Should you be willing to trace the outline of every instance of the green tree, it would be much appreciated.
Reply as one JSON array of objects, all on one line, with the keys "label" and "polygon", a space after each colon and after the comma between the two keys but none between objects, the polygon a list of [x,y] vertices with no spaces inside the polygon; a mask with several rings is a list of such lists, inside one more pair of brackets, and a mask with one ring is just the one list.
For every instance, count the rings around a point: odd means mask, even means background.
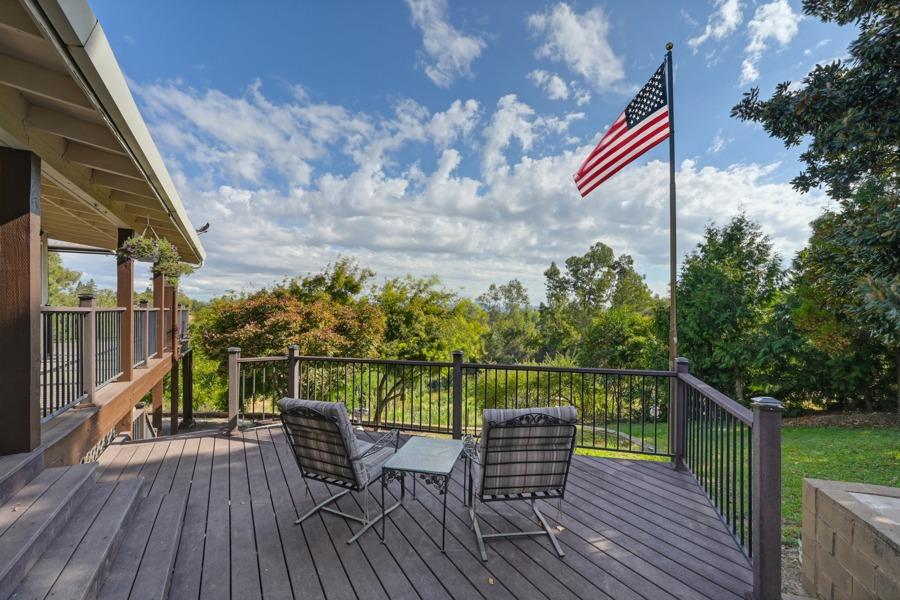
[{"label": "green tree", "polygon": [[83,273],[65,267],[61,256],[56,252],[48,252],[48,305],[57,307],[64,306],[72,306],[76,304],[77,300],[75,289]]},{"label": "green tree", "polygon": [[595,317],[584,334],[584,339],[579,356],[579,364],[592,367],[619,368],[638,368],[667,369],[667,349],[664,341],[655,334],[653,316],[637,312],[628,306],[623,306],[601,312]]},{"label": "green tree", "polygon": [[783,276],[778,257],[773,251],[771,244],[758,225],[742,214],[721,228],[711,225],[707,227],[704,239],[684,261],[679,282],[679,333],[681,352],[692,362],[692,370],[720,389],[733,389],[737,401],[743,401],[750,377],[765,364],[764,335],[774,299]]},{"label": "green tree", "polygon": [[487,314],[487,329],[484,340],[485,346],[485,356],[488,361],[507,364],[526,363],[534,360],[537,337],[537,313],[530,305],[527,292],[519,280],[514,279],[506,284],[499,285],[491,284],[488,290],[476,299]]},{"label": "green tree", "polygon": [[760,100],[758,88],[752,88],[732,110],[732,116],[761,124],[769,134],[782,140],[788,148],[809,142],[801,157],[806,167],[792,182],[802,192],[824,185],[835,199],[850,198],[861,183],[871,178],[889,178],[895,186],[900,160],[900,69],[900,15],[895,0],[803,0],[805,14],[842,25],[856,24],[860,32],[849,48],[849,60],[816,66],[803,80],[799,88],[791,86],[789,81],[779,84],[770,100]]}]

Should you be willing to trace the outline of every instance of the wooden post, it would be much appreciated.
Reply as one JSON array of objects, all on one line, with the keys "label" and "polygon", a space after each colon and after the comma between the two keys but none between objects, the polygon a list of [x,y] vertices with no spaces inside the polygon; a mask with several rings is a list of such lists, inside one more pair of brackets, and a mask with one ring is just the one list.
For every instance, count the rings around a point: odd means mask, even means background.
[{"label": "wooden post", "polygon": [[170,308],[171,320],[171,330],[166,334],[171,344],[171,349],[173,360],[178,360],[180,353],[180,321],[178,311],[178,290],[177,286],[165,285],[166,306]]},{"label": "wooden post", "polygon": [[[157,317],[156,330],[155,334],[157,337],[157,357],[161,359],[164,353],[165,341],[165,313],[164,309],[166,304],[165,299],[165,279],[163,275],[155,275],[153,278],[153,301],[154,307],[159,309]],[[154,427],[159,428],[154,420]]]},{"label": "wooden post", "polygon": [[453,352],[453,371],[452,394],[452,435],[453,439],[462,439],[462,369],[463,353],[460,349]]},{"label": "wooden post", "polygon": [[41,162],[38,156],[28,151],[0,147],[0,341],[0,380],[3,391],[0,396],[0,455],[32,451],[40,445],[41,423],[41,396],[39,375],[41,362],[41,302],[40,197]]},{"label": "wooden post", "polygon": [[241,349],[237,347],[230,347],[228,350],[228,420],[226,431],[230,433],[236,429],[238,425],[239,401],[239,390],[240,368],[239,362]]},{"label": "wooden post", "polygon": [[92,309],[84,314],[82,349],[83,356],[82,361],[82,379],[87,397],[86,402],[90,404],[94,404],[94,396],[96,389],[96,301],[93,295],[88,294],[79,296],[79,307]]},{"label": "wooden post", "polygon": [[178,433],[179,417],[180,392],[179,377],[179,363],[173,359],[172,366],[170,373],[170,399],[171,403],[170,410],[170,435],[174,435]]},{"label": "wooden post", "polygon": [[684,463],[686,443],[686,406],[687,402],[685,386],[679,381],[677,374],[689,372],[689,362],[687,358],[679,357],[675,359],[676,376],[671,378],[671,385],[675,387],[675,393],[669,396],[675,399],[675,405],[670,413],[672,415],[675,432],[673,439],[674,468],[680,471],[686,468]]},{"label": "wooden post", "polygon": [[287,396],[294,399],[298,398],[298,388],[299,372],[298,368],[299,364],[298,356],[299,352],[299,345],[290,345],[288,348],[288,371]]},{"label": "wooden post", "polygon": [[163,401],[164,383],[162,379],[152,387],[152,412],[151,419],[154,428],[161,436],[163,415]]},{"label": "wooden post", "polygon": [[142,313],[142,336],[142,352],[144,359],[142,366],[145,369],[149,367],[149,337],[151,333],[149,327],[149,305],[147,300],[140,300],[140,306]]},{"label": "wooden post", "polygon": [[[130,258],[117,257],[117,306],[126,309],[121,313],[120,332],[120,349],[122,374],[118,381],[129,381],[133,379],[134,348],[133,344],[134,310],[133,300],[134,260]],[[133,230],[119,228],[118,233],[118,242],[117,247],[121,248],[125,241],[133,235]]]},{"label": "wooden post", "polygon": [[193,428],[195,423],[193,417],[193,373],[192,369],[193,355],[193,351],[189,348],[182,356],[181,365],[182,363],[183,403],[183,417],[180,428]]},{"label": "wooden post", "polygon": [[778,400],[768,397],[759,397],[752,400],[753,417],[752,492],[752,507],[754,522],[752,536],[753,600],[765,600],[781,597],[781,417],[784,406]]}]

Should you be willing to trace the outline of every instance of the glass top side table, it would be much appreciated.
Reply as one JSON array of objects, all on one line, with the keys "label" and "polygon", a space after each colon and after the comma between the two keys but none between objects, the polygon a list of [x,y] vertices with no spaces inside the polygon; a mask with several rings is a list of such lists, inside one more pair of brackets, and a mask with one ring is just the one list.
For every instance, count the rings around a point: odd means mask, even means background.
[{"label": "glass top side table", "polygon": [[[398,479],[401,483],[401,502],[405,496],[405,474],[412,474],[414,487],[416,478],[422,479],[425,484],[432,485],[443,498],[442,532],[441,551],[445,550],[447,489],[451,478],[451,473],[463,450],[463,441],[437,438],[413,437],[406,442],[395,455],[382,466],[382,506],[384,506],[385,489],[390,481]],[[385,539],[386,519],[382,519],[382,540]]]}]

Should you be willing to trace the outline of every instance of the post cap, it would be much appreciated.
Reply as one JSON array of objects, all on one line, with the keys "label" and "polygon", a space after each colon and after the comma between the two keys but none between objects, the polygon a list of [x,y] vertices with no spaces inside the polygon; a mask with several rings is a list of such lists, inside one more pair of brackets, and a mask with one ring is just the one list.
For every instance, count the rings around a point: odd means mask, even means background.
[{"label": "post cap", "polygon": [[455,358],[460,357],[458,358],[462,358],[463,354],[463,351],[461,350],[454,350],[452,353],[453,357]]},{"label": "post cap", "polygon": [[681,372],[688,372],[690,361],[685,357],[676,357],[675,362],[676,371]]},{"label": "post cap", "polygon": [[82,301],[95,299],[95,295],[87,293],[89,294],[80,294],[78,295],[78,299]]},{"label": "post cap", "polygon": [[751,399],[751,404],[752,408],[761,410],[782,412],[784,407],[782,402],[772,397],[755,397]]},{"label": "post cap", "polygon": [[240,350],[242,350],[238,347],[229,347],[228,349],[228,353],[231,354],[240,353]]},{"label": "post cap", "polygon": [[147,307],[149,303],[148,300],[140,300],[138,304],[142,307]]},{"label": "post cap", "polygon": [[292,344],[288,346],[289,349],[298,350],[299,350],[299,345],[297,344]]}]

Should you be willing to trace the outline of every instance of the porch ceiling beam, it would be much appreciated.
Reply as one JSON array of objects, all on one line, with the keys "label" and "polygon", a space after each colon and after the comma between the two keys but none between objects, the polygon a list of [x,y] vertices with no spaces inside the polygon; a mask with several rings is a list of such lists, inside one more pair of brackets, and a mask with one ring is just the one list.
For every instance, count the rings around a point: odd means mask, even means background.
[{"label": "porch ceiling beam", "polygon": [[156,199],[148,185],[143,181],[137,181],[134,179],[98,170],[94,170],[91,175],[91,183],[100,186],[143,197],[155,202]]},{"label": "porch ceiling beam", "polygon": [[6,55],[0,54],[0,82],[13,88],[47,98],[59,101],[81,109],[94,110],[92,106],[82,91],[71,79],[67,74],[62,74],[28,62]]},{"label": "porch ceiling beam", "polygon": [[59,112],[32,105],[26,118],[25,123],[29,128],[43,131],[108,152],[118,155],[124,155],[121,146],[113,135],[104,126],[84,121]]},{"label": "porch ceiling beam", "polygon": [[101,229],[97,227],[87,219],[83,218],[77,213],[67,208],[62,204],[58,202],[52,202],[53,207],[79,223],[84,227],[92,230],[101,235],[105,235],[105,232]]},{"label": "porch ceiling beam", "polygon": [[103,151],[77,142],[68,142],[63,157],[67,160],[97,170],[142,181],[143,177],[128,157]]}]

